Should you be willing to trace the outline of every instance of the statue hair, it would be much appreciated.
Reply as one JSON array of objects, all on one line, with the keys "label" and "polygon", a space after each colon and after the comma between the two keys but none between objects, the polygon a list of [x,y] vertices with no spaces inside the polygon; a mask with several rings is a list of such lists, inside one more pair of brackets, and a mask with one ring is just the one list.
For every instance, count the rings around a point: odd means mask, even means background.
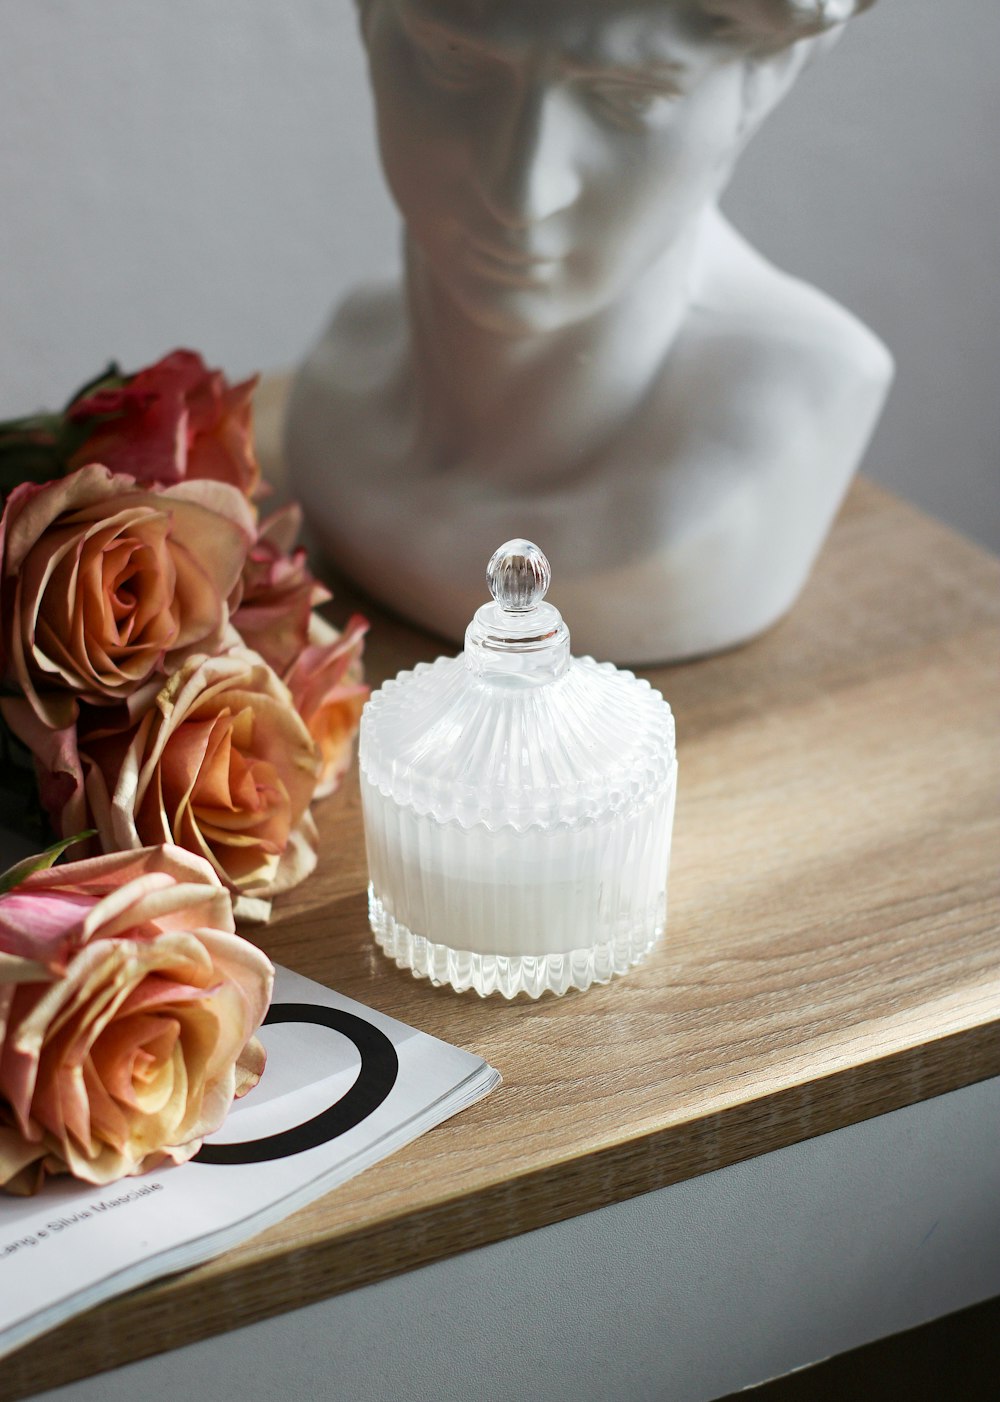
[{"label": "statue hair", "polygon": [[[871,7],[875,0],[682,0],[707,24],[715,38],[761,56],[787,48],[802,39],[818,39]],[[363,33],[376,0],[354,0]],[[667,5],[677,0],[662,0]]]},{"label": "statue hair", "polygon": [[[695,7],[710,21],[721,37],[739,42],[776,48],[806,38],[818,36],[840,25],[871,6],[875,0],[695,0]],[[371,8],[372,0],[354,0],[363,22],[366,11]]]},{"label": "statue hair", "polygon": [[697,0],[699,10],[708,19],[719,38],[762,51],[779,49],[803,39],[816,38],[840,26],[872,5],[875,0]]}]

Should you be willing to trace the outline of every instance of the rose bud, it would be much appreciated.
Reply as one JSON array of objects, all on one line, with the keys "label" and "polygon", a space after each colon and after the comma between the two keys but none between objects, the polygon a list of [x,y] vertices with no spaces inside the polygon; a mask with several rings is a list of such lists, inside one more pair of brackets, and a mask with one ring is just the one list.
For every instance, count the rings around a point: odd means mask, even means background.
[{"label": "rose bud", "polygon": [[165,484],[204,479],[231,484],[249,497],[260,489],[260,472],[253,446],[252,400],[257,376],[232,386],[220,370],[208,370],[199,354],[181,348],[125,380],[79,398],[66,412],[76,429],[93,423],[93,429],[71,459],[71,468],[93,461],[103,461],[115,471],[129,474],[144,482]]},{"label": "rose bud", "polygon": [[352,616],[343,634],[314,614],[310,622],[309,643],[284,675],[298,710],[320,750],[322,767],[314,798],[326,797],[336,789],[350,762],[353,744],[369,689],[364,683],[361,660],[368,623],[360,614]]}]

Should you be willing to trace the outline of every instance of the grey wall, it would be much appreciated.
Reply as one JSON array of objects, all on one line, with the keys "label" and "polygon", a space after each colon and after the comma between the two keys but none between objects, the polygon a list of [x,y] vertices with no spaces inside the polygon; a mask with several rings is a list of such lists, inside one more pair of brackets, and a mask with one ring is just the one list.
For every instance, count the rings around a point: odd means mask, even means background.
[{"label": "grey wall", "polygon": [[[371,122],[351,0],[170,0],[31,0],[2,0],[0,15],[0,415],[58,402],[113,355],[132,367],[177,344],[192,344],[233,373],[289,366],[298,359],[342,291],[359,278],[381,274],[395,266],[395,222],[372,155]],[[866,319],[892,347],[899,361],[899,381],[865,467],[872,475],[987,543],[1000,549],[1000,418],[996,360],[1000,323],[1000,165],[995,158],[1000,10],[995,0],[880,0],[825,61],[808,73],[749,150],[727,202],[739,225],[778,263],[816,282]]]}]

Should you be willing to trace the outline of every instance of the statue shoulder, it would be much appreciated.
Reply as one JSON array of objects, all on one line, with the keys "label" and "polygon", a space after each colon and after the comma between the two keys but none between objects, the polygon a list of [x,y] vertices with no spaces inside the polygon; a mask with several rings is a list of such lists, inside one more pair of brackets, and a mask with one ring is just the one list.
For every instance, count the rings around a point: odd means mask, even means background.
[{"label": "statue shoulder", "polygon": [[729,374],[730,399],[758,393],[767,401],[780,394],[786,413],[797,409],[819,420],[848,410],[851,405],[882,404],[894,375],[893,356],[878,336],[850,311],[813,286],[776,268],[721,219],[710,240],[700,285],[692,304],[689,322],[694,352],[716,361],[716,373]]},{"label": "statue shoulder", "polygon": [[[360,287],[339,304],[322,335],[294,376],[286,419],[285,448],[293,481],[300,496],[308,502],[316,465],[321,463],[324,490],[332,491],[335,483],[352,478],[396,462],[400,455],[398,439],[406,436],[406,372],[408,333],[403,302],[398,286]],[[351,443],[351,451],[345,455],[342,444]]]},{"label": "statue shoulder", "polygon": [[408,344],[409,335],[403,294],[398,282],[361,286],[351,291],[338,306],[300,373],[334,391],[366,393],[386,383],[396,372]]}]

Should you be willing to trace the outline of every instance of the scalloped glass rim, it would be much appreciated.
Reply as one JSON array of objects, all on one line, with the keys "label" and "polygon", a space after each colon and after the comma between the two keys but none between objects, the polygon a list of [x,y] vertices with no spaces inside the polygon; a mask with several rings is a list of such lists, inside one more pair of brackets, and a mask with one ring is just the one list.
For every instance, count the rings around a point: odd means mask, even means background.
[{"label": "scalloped glass rim", "polygon": [[534,1000],[548,992],[559,997],[572,990],[583,992],[595,984],[605,984],[645,961],[663,936],[666,923],[666,906],[653,930],[638,930],[592,946],[555,954],[511,956],[479,954],[438,944],[413,933],[386,911],[370,884],[368,892],[370,925],[377,945],[397,966],[438,987],[451,987],[457,994],[473,991],[484,999],[496,993],[511,1001],[521,993]]}]

